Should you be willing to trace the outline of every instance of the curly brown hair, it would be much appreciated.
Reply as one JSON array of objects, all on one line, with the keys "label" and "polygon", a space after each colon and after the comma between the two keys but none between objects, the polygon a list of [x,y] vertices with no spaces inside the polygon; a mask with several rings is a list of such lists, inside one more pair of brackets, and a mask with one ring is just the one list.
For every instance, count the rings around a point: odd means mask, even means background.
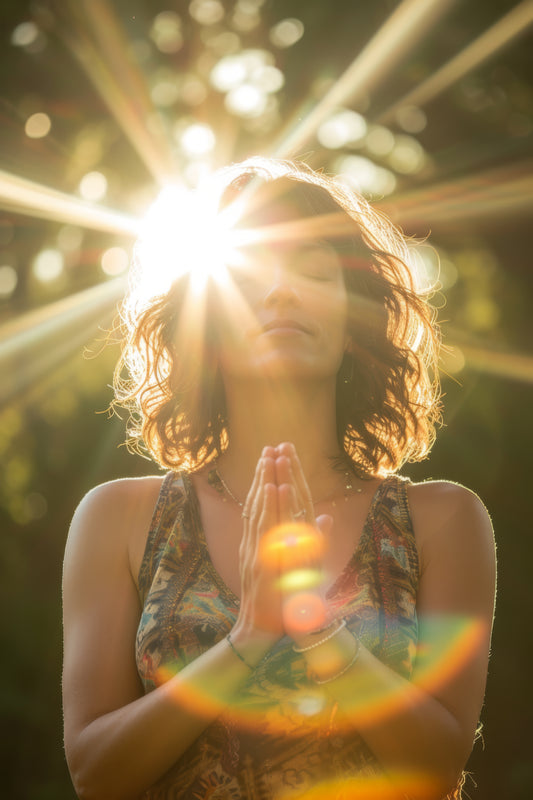
[{"label": "curly brown hair", "polygon": [[[313,217],[314,236],[331,241],[340,255],[348,298],[347,334],[350,342],[337,375],[337,439],[342,457],[359,476],[384,475],[398,470],[407,461],[423,460],[434,442],[436,424],[440,421],[440,395],[437,366],[440,337],[427,291],[416,286],[412,245],[386,217],[338,180],[314,171],[307,164],[255,157],[217,173],[220,210],[255,184],[273,187],[279,195],[294,194],[300,217]],[[210,320],[217,298],[209,286],[203,336],[194,346],[176,350],[176,331],[186,325],[189,276],[184,274],[157,296],[140,298],[135,279],[122,307],[123,351],[114,377],[115,399],[112,404],[130,410],[128,445],[135,451],[148,455],[164,468],[199,469],[225,451],[229,440],[225,397]]]}]

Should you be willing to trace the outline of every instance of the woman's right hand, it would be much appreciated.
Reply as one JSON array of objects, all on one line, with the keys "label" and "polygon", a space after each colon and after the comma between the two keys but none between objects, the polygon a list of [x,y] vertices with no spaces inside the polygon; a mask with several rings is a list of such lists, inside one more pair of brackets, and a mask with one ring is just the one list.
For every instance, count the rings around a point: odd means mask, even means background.
[{"label": "woman's right hand", "polygon": [[265,447],[256,467],[254,478],[243,508],[243,518],[244,528],[240,548],[241,601],[239,614],[234,630],[250,633],[255,632],[262,632],[280,637],[284,633],[282,597],[279,584],[280,572],[279,559],[273,550],[269,557],[265,558],[262,544],[266,535],[279,524],[278,494],[275,471],[275,448]]}]

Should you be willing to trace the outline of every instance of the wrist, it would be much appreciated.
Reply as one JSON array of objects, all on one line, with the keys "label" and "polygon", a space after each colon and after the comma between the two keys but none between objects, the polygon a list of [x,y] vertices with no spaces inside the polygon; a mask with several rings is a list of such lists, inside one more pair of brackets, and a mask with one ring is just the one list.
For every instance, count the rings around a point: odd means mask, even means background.
[{"label": "wrist", "polygon": [[237,622],[226,638],[229,639],[229,644],[239,657],[248,665],[250,669],[254,669],[276,643],[279,638],[275,635],[258,629],[243,625]]},{"label": "wrist", "polygon": [[361,644],[359,638],[347,629],[342,631],[338,642],[328,650],[328,644],[319,649],[315,655],[307,661],[309,676],[318,685],[330,683],[347,674],[357,662],[361,653]]},{"label": "wrist", "polygon": [[293,647],[294,651],[303,655],[307,665],[309,677],[318,684],[327,683],[335,680],[343,675],[354,666],[360,655],[361,645],[358,636],[346,627],[346,619],[335,620],[326,627],[314,632],[299,640]]},{"label": "wrist", "polygon": [[334,619],[317,629],[306,633],[294,634],[292,636],[294,644],[293,648],[296,653],[306,653],[324,644],[337,635],[346,625],[345,619]]}]

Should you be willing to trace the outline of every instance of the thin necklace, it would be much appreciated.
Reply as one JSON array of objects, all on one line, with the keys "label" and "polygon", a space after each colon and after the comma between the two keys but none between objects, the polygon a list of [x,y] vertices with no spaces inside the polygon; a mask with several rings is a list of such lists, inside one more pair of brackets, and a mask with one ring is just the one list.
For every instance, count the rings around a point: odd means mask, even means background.
[{"label": "thin necklace", "polygon": [[[213,468],[208,472],[208,481],[209,485],[216,489],[222,496],[223,502],[227,501],[225,494],[242,509],[244,505],[233,493],[222,476],[215,461]],[[344,474],[346,482],[343,494],[346,503],[351,493],[362,493],[363,489],[360,487],[353,487],[352,478],[349,471],[345,471]],[[335,493],[315,502],[314,505],[329,502],[335,507],[337,503],[338,493]]]},{"label": "thin necklace", "polygon": [[[244,503],[238,500],[224,480],[218,468],[216,462],[214,467],[208,474],[208,483],[219,491],[223,495],[224,491],[239,507],[243,508]],[[226,498],[224,496],[222,501],[226,502]]]}]

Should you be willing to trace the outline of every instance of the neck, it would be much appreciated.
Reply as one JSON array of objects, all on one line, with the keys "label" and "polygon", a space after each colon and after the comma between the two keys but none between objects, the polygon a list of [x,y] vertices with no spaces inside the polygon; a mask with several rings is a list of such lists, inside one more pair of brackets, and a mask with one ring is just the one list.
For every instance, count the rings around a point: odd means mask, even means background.
[{"label": "neck", "polygon": [[243,499],[251,483],[257,462],[264,446],[276,446],[283,442],[293,442],[312,492],[323,493],[324,482],[331,474],[331,457],[339,454],[336,430],[335,381],[299,380],[263,381],[240,379],[225,382],[228,417],[229,447],[219,461],[220,469],[238,496]]}]

